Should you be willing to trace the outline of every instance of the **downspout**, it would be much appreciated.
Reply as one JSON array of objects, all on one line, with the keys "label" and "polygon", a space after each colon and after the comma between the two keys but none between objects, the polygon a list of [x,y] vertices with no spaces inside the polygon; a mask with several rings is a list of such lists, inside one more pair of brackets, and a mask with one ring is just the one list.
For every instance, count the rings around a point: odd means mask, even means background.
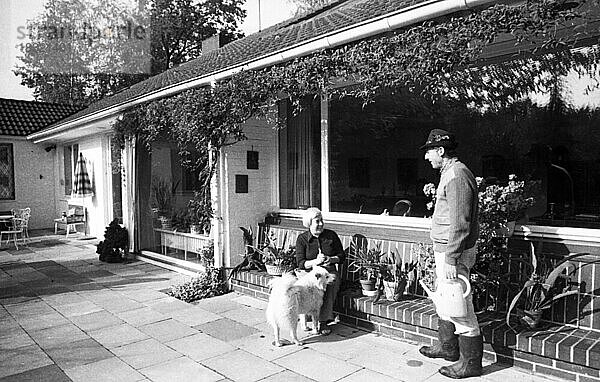
[{"label": "downspout", "polygon": [[[217,81],[225,79],[238,72],[259,69],[278,64],[282,62],[313,53],[317,51],[334,47],[408,26],[419,22],[458,12],[487,6],[500,2],[497,0],[430,0],[400,10],[393,14],[381,17],[335,32],[330,35],[316,38],[268,55],[264,57],[189,81],[173,85],[168,87],[126,102],[108,108],[66,123],[29,135],[28,138],[36,143],[44,142],[54,135],[75,127],[114,115],[141,103],[173,95],[192,88],[206,86]],[[515,3],[520,0],[507,0],[502,3]]]}]

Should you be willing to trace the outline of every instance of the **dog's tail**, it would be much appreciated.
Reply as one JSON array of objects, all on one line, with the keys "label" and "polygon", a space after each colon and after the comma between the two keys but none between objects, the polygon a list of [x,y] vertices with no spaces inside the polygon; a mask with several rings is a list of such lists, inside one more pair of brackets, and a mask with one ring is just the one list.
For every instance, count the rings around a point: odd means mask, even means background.
[{"label": "dog's tail", "polygon": [[295,282],[296,284],[297,278],[293,274],[289,273],[285,273],[280,277],[274,277],[269,281],[268,285],[271,290],[271,294],[276,295],[281,295],[286,294],[293,293],[294,287]]}]

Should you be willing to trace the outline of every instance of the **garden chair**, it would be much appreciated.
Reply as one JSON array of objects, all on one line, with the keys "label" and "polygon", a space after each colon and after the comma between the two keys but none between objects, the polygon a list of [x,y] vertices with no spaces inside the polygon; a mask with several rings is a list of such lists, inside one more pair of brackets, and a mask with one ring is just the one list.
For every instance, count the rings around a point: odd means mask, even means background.
[{"label": "garden chair", "polygon": [[8,221],[7,227],[0,232],[0,244],[5,234],[7,238],[6,241],[7,245],[10,241],[11,237],[15,245],[15,247],[18,251],[18,235],[21,234],[21,239],[25,245],[25,240],[23,236],[24,229],[23,228],[24,223],[22,219],[17,217],[13,217],[9,223]]},{"label": "garden chair", "polygon": [[16,209],[12,209],[11,211],[13,216],[17,218],[21,219],[21,224],[23,231],[22,235],[24,243],[30,242],[29,241],[29,239],[28,226],[31,215],[31,208],[27,207],[28,208]]}]

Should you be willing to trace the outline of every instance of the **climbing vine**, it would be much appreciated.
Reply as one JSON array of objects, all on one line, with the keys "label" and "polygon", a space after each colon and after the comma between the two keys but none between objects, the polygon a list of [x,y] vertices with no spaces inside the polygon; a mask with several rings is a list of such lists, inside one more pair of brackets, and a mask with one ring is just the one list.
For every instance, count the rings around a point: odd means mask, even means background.
[{"label": "climbing vine", "polygon": [[[117,144],[123,145],[125,136],[138,136],[149,146],[158,138],[170,139],[177,144],[184,164],[194,168],[206,168],[205,176],[209,176],[215,169],[206,165],[209,148],[217,149],[244,139],[243,123],[252,116],[269,116],[282,94],[288,98],[296,111],[302,108],[302,99],[324,93],[331,97],[353,96],[367,104],[383,92],[408,92],[419,95],[439,104],[466,103],[475,108],[499,108],[529,92],[549,87],[551,76],[540,76],[544,71],[565,74],[574,69],[585,72],[593,72],[598,62],[598,47],[574,51],[574,43],[561,29],[577,22],[584,28],[591,15],[586,9],[594,9],[599,0],[588,0],[585,6],[571,7],[572,1],[536,0],[513,6],[498,4],[481,11],[463,13],[429,21],[390,33],[315,53],[264,69],[240,72],[210,88],[190,89],[172,97],[150,102],[126,112],[114,126]],[[497,43],[502,36],[512,36],[520,50],[506,59],[484,66],[482,55],[490,44]],[[348,81],[352,86],[332,87],[340,81]]]}]

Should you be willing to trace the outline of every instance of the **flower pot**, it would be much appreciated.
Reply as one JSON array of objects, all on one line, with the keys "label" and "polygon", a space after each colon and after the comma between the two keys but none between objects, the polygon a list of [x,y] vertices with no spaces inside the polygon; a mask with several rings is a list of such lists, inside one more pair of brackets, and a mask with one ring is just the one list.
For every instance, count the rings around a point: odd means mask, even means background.
[{"label": "flower pot", "polygon": [[285,267],[284,267],[277,265],[272,265],[266,264],[265,266],[268,274],[274,276],[281,276],[286,271]]},{"label": "flower pot", "polygon": [[539,325],[541,318],[542,314],[542,310],[535,310],[531,311],[529,310],[517,309],[517,315],[520,322],[526,326],[531,329],[536,329]]},{"label": "flower pot", "polygon": [[362,294],[365,296],[375,296],[377,292],[376,285],[376,279],[364,280],[361,279],[360,281],[362,288]]},{"label": "flower pot", "polygon": [[407,284],[407,280],[393,281],[385,281],[384,279],[383,284],[384,293],[387,300],[392,301],[399,301],[406,292],[405,292]]}]

